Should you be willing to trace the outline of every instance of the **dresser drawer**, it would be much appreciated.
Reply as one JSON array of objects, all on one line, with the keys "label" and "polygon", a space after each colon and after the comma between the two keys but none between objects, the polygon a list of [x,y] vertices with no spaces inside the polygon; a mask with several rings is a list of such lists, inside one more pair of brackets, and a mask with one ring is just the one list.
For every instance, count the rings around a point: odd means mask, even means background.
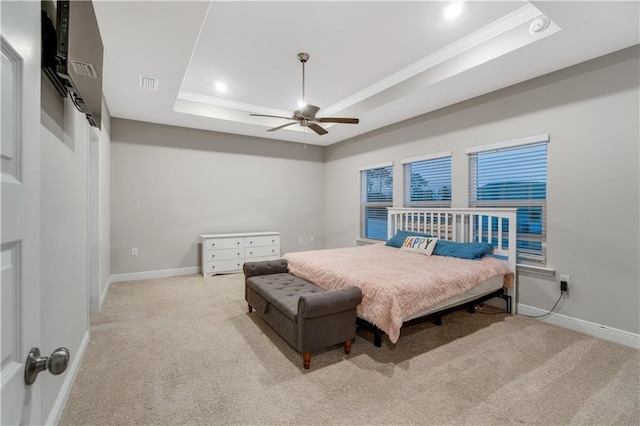
[{"label": "dresser drawer", "polygon": [[211,250],[206,251],[205,256],[205,262],[237,259],[241,260],[244,256],[244,248],[238,249]]},{"label": "dresser drawer", "polygon": [[268,261],[272,261],[280,259],[280,256],[266,256],[262,257],[257,257],[249,259],[246,260],[248,261],[255,262]]},{"label": "dresser drawer", "polygon": [[249,236],[245,238],[245,247],[252,247],[273,246],[280,246],[280,236],[276,235],[270,236]]},{"label": "dresser drawer", "polygon": [[267,246],[263,247],[244,248],[244,256],[247,261],[253,261],[253,258],[260,257],[272,256],[276,258],[280,256],[279,246]]},{"label": "dresser drawer", "polygon": [[241,259],[237,260],[227,260],[211,262],[207,262],[205,270],[207,274],[214,274],[233,271],[241,271],[244,261]]},{"label": "dresser drawer", "polygon": [[244,247],[244,237],[235,238],[225,238],[207,239],[205,244],[206,250],[228,249],[235,248],[240,248]]}]

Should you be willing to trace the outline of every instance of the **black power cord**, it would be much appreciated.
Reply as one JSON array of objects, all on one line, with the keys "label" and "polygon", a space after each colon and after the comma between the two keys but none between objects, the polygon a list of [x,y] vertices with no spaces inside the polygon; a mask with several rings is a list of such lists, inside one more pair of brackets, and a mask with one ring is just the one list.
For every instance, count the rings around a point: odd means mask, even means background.
[{"label": "black power cord", "polygon": [[564,293],[565,292],[561,292],[560,296],[556,302],[553,307],[549,312],[539,315],[531,316],[533,315],[517,314],[525,317],[534,318],[540,318],[545,317],[553,313],[559,302],[563,299]]},{"label": "black power cord", "polygon": [[[529,318],[540,318],[545,317],[553,313],[558,305],[558,304],[562,298],[563,300],[564,292],[561,292],[560,296],[550,311],[540,315],[533,315],[517,314]],[[507,314],[503,311],[495,312],[482,312],[481,310],[484,304],[479,304],[476,309],[476,313],[486,315],[494,315]]]}]

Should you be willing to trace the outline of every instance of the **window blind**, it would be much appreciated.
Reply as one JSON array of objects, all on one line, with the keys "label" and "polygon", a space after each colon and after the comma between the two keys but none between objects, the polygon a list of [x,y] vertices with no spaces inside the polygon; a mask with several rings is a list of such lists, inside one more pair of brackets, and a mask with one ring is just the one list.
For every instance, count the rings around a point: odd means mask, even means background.
[{"label": "window blind", "polygon": [[360,216],[361,230],[360,237],[378,240],[387,240],[387,207],[391,207],[393,202],[393,165],[370,169],[361,170],[361,212]]},{"label": "window blind", "polygon": [[404,194],[404,207],[411,207],[427,206],[436,207],[451,207],[451,156],[414,161],[406,162],[403,168],[404,180],[403,184]]},{"label": "window blind", "polygon": [[469,207],[517,207],[517,253],[519,262],[524,263],[542,265],[546,264],[546,207],[547,185],[547,141],[469,153]]}]

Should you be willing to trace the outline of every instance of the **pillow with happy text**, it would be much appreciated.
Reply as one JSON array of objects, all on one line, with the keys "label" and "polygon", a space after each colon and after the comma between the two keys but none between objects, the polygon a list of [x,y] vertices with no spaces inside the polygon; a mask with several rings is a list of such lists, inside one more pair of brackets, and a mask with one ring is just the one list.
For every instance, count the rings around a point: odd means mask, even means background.
[{"label": "pillow with happy text", "polygon": [[435,247],[438,240],[439,239],[431,237],[413,236],[408,236],[404,241],[402,245],[401,250],[410,252],[417,253],[429,256],[433,253]]},{"label": "pillow with happy text", "polygon": [[410,231],[397,230],[397,233],[386,242],[384,245],[399,248],[401,248],[406,238],[410,236],[431,237],[431,236],[427,234]]}]

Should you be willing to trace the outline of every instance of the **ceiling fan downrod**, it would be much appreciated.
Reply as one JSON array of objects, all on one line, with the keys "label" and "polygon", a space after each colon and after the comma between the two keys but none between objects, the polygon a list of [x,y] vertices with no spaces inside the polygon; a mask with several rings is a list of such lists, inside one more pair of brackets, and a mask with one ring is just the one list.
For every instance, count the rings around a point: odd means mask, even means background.
[{"label": "ceiling fan downrod", "polygon": [[300,52],[297,56],[299,60],[302,64],[302,108],[303,110],[306,105],[305,88],[305,64],[308,60],[309,58],[309,54],[304,52]]}]

